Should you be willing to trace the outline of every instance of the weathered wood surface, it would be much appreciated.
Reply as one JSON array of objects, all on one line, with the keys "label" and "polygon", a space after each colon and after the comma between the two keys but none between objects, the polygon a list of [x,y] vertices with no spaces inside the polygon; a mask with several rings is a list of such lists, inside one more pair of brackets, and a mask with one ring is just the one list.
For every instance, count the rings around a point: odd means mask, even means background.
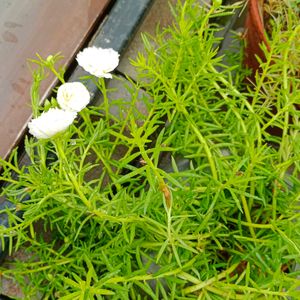
[{"label": "weathered wood surface", "polygon": [[[20,1],[10,0],[0,0],[0,7],[0,128],[0,157],[6,157],[14,145],[18,143],[31,116],[30,99],[29,95],[31,83],[31,75],[26,63],[28,58],[35,58],[35,54],[39,53],[43,57],[60,52],[64,55],[64,63],[68,65],[91,32],[95,25],[99,23],[108,5],[113,0],[53,0],[49,1],[33,0],[24,0]],[[55,83],[55,77],[49,76],[42,86],[41,95],[46,95],[51,89]]]}]

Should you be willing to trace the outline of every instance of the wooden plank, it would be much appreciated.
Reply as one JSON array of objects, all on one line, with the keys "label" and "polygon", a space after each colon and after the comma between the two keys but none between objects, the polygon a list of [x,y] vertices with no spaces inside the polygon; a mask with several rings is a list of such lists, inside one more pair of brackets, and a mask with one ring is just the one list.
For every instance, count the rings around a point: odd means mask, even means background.
[{"label": "wooden plank", "polygon": [[[2,0],[0,4],[0,107],[0,157],[6,157],[10,151],[18,142],[24,131],[31,116],[30,99],[29,94],[32,77],[26,64],[27,58],[34,58],[36,52],[45,57],[60,51],[65,57],[63,62],[67,65],[73,60],[75,54],[85,41],[96,23],[97,24],[111,0],[53,0],[49,1],[31,0],[16,1],[12,0]],[[45,96],[51,89],[55,83],[55,79],[52,75],[42,85],[41,94]]]}]

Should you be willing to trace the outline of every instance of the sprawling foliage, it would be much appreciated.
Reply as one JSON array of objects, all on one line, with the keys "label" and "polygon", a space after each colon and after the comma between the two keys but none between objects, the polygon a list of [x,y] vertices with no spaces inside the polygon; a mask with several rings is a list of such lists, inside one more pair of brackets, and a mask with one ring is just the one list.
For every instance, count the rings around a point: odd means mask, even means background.
[{"label": "sprawling foliage", "polygon": [[[16,149],[8,161],[1,161],[3,172],[1,179],[10,183],[1,191],[16,207],[4,210],[9,216],[10,228],[0,228],[1,236],[9,239],[8,248],[10,253],[24,246],[30,255],[27,262],[16,262],[9,268],[1,267],[2,276],[16,278],[24,287],[24,293],[29,300],[39,292],[46,299],[286,299],[300,298],[297,264],[300,260],[299,171],[300,140],[299,135],[299,92],[300,88],[299,67],[300,47],[298,38],[300,29],[292,10],[285,6],[284,22],[280,22],[280,17],[274,20],[270,48],[253,85],[247,86],[244,79],[247,73],[242,66],[242,54],[234,54],[234,65],[224,65],[222,56],[217,55],[220,41],[216,19],[231,13],[235,8],[214,5],[201,7],[193,1],[184,1],[173,9],[175,25],[159,30],[155,38],[143,34],[145,49],[132,63],[136,68],[138,76],[134,82],[131,78],[121,79],[131,97],[113,98],[114,92],[105,87],[104,81],[89,77],[99,88],[103,95],[100,102],[81,111],[81,120],[71,126],[65,133],[49,140],[26,139],[26,151],[31,163],[23,167],[18,165]],[[44,68],[54,69],[55,57],[50,62],[40,58],[32,92],[34,112],[38,115],[43,108],[37,106],[38,84]],[[275,127],[280,132],[277,136],[270,134]],[[54,99],[45,106],[56,105]],[[15,211],[23,211],[22,219]]]}]

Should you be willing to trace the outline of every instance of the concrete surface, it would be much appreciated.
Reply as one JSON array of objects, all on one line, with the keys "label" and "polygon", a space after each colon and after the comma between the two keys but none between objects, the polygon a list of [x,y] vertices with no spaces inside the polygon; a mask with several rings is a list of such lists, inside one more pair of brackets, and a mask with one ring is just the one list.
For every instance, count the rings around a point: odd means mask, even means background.
[{"label": "concrete surface", "polygon": [[171,12],[169,4],[174,6],[177,2],[177,0],[169,0],[171,1],[163,0],[155,0],[154,3],[142,24],[136,34],[130,45],[123,56],[118,68],[118,71],[128,75],[135,80],[136,74],[134,67],[130,64],[129,59],[135,59],[138,51],[143,52],[143,44],[141,34],[146,32],[151,35],[155,35],[158,26],[162,28],[168,25],[172,24],[174,19]]}]

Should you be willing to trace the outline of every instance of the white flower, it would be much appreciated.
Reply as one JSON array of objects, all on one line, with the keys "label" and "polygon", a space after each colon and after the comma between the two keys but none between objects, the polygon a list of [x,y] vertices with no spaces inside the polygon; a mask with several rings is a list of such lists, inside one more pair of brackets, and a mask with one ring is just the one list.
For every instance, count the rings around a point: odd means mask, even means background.
[{"label": "white flower", "polygon": [[118,66],[119,62],[119,55],[116,51],[111,48],[106,49],[94,47],[89,47],[78,53],[76,59],[79,65],[85,69],[89,73],[98,77],[111,78],[113,76],[109,73],[112,71]]},{"label": "white flower", "polygon": [[72,82],[68,83],[65,83],[61,85],[58,89],[57,95],[57,99],[59,106],[63,109],[67,111],[73,111],[78,112],[85,108],[90,101],[90,96],[89,92],[85,86],[82,83],[78,82]]},{"label": "white flower", "polygon": [[43,112],[40,116],[36,118],[31,120],[28,125],[30,133],[34,136],[39,139],[45,139],[49,138],[62,131],[68,128],[72,123],[76,117],[76,112],[67,111],[57,108],[50,108],[47,112]]}]

